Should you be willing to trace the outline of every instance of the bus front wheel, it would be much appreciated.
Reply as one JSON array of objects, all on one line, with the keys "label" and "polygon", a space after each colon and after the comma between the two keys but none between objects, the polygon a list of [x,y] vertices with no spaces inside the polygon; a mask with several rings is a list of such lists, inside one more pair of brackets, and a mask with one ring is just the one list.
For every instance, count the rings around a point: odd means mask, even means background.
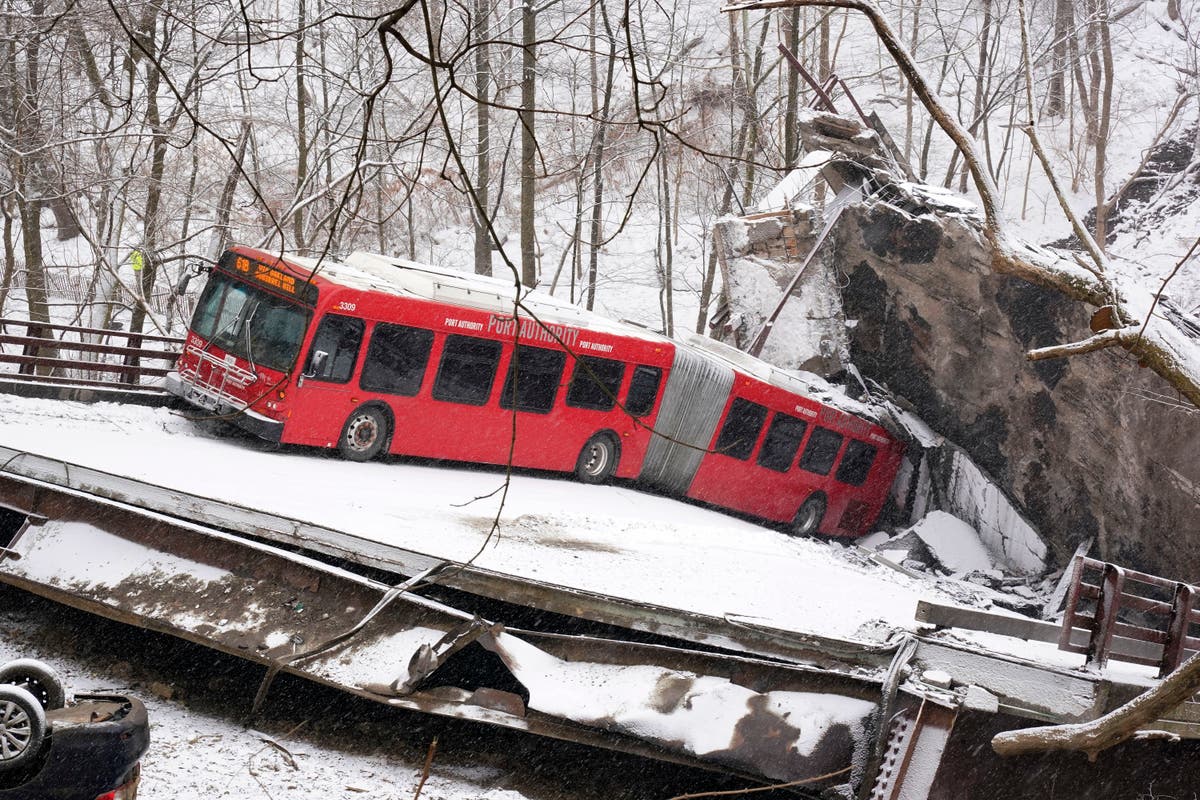
[{"label": "bus front wheel", "polygon": [[619,445],[610,434],[601,433],[593,436],[584,446],[578,458],[574,473],[581,482],[591,484],[600,484],[605,482],[616,472],[619,456]]},{"label": "bus front wheel", "polygon": [[338,449],[342,456],[349,460],[361,462],[369,461],[379,454],[386,442],[388,425],[385,416],[378,408],[366,407],[357,410],[350,415],[346,422],[338,444]]},{"label": "bus front wheel", "polygon": [[824,496],[820,494],[815,494],[806,499],[798,511],[791,526],[790,534],[806,536],[817,533],[819,529],[827,508],[827,504]]}]

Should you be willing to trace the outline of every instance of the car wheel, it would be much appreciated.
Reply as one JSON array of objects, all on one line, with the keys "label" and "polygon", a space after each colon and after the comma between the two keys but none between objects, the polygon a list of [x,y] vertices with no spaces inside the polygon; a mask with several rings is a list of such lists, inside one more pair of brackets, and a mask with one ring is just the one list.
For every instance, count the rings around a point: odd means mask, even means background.
[{"label": "car wheel", "polygon": [[815,494],[807,498],[798,511],[793,521],[790,531],[793,535],[800,535],[805,536],[814,534],[818,532],[826,511],[827,505],[825,497],[820,494]]},{"label": "car wheel", "polygon": [[0,685],[0,772],[17,770],[29,764],[39,753],[46,735],[46,725],[45,712],[38,700],[29,691],[14,685]]},{"label": "car wheel", "polygon": [[574,473],[581,482],[591,484],[600,484],[605,482],[615,473],[619,458],[619,446],[611,434],[601,433],[593,436],[585,445],[578,458]]},{"label": "car wheel", "polygon": [[0,666],[0,684],[14,685],[24,689],[34,696],[45,710],[55,710],[65,707],[66,697],[64,684],[55,671],[47,665],[34,659],[19,659]]},{"label": "car wheel", "polygon": [[339,453],[348,460],[362,462],[369,461],[380,453],[386,441],[388,430],[387,421],[382,411],[374,407],[366,407],[357,410],[350,415],[345,424],[338,445]]}]

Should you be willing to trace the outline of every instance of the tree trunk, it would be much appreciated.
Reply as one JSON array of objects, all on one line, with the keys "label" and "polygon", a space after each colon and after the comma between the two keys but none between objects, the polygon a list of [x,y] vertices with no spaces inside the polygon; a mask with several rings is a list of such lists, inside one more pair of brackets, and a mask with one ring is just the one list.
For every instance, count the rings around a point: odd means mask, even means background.
[{"label": "tree trunk", "polygon": [[533,287],[537,281],[536,269],[535,190],[536,146],[535,115],[536,89],[536,21],[533,0],[522,0],[522,69],[520,118],[522,131],[521,147],[520,192],[521,283],[527,287]]},{"label": "tree trunk", "polygon": [[1105,188],[1107,147],[1109,138],[1113,85],[1113,60],[1109,24],[1109,9],[1108,0],[1097,0],[1097,13],[1096,24],[1102,62],[1102,78],[1096,130],[1094,179],[1096,204],[1095,209],[1095,241],[1102,251],[1106,248],[1107,221],[1109,210]]},{"label": "tree trunk", "polygon": [[[297,128],[296,134],[297,146],[296,181],[295,197],[298,201],[306,190],[308,174],[309,149],[307,131],[308,102],[305,81],[305,70],[306,4],[305,0],[298,0],[297,9],[297,25],[295,49]],[[298,206],[292,215],[294,245],[300,253],[306,250],[304,223],[305,209]]]},{"label": "tree trunk", "polygon": [[14,236],[13,215],[9,207],[8,198],[1,198],[0,203],[0,212],[3,216],[3,241],[4,263],[3,275],[0,281],[0,318],[5,317],[5,307],[9,292],[15,275],[16,259]]},{"label": "tree trunk", "polygon": [[207,253],[207,260],[211,263],[215,263],[220,255],[228,246],[230,241],[229,224],[236,187],[242,175],[242,169],[251,132],[251,123],[247,119],[242,125],[235,152],[234,163],[230,165],[219,199]]},{"label": "tree trunk", "polygon": [[[32,321],[46,323],[50,322],[40,225],[41,203],[35,198],[23,199],[23,191],[17,198],[22,234],[23,254],[25,265],[25,286],[29,316]],[[29,182],[23,174],[17,184],[28,192]]]},{"label": "tree trunk", "polygon": [[[992,0],[982,0],[983,10],[983,21],[981,27],[975,78],[975,89],[973,107],[973,120],[968,132],[975,136],[980,129],[986,131],[988,123],[985,105],[985,85],[989,67],[988,60],[992,23]],[[965,193],[967,188],[968,172],[965,164],[960,176],[959,193]]]},{"label": "tree trunk", "polygon": [[56,233],[56,240],[65,241],[78,237],[81,232],[80,225],[76,216],[71,209],[66,196],[66,189],[59,180],[55,192],[46,198],[46,203],[50,208],[55,219]]},{"label": "tree trunk", "polygon": [[476,99],[476,172],[475,181],[476,207],[474,211],[474,269],[476,274],[490,276],[492,272],[492,240],[487,217],[490,201],[490,118],[489,114],[490,70],[488,47],[484,43],[489,35],[489,6],[487,0],[476,0],[474,8],[475,15],[473,33],[475,43]]},{"label": "tree trunk", "polygon": [[673,336],[673,250],[671,238],[671,197],[669,168],[666,150],[661,150],[658,159],[659,192],[660,200],[659,226],[661,246],[660,267],[660,301],[664,330],[667,336]]},{"label": "tree trunk", "polygon": [[1069,78],[1068,57],[1068,39],[1074,36],[1071,26],[1071,4],[1074,0],[1055,0],[1054,40],[1052,50],[1052,64],[1047,92],[1046,113],[1051,116],[1060,116],[1064,113],[1066,98],[1066,82]]},{"label": "tree trunk", "polygon": [[[906,82],[905,123],[905,143],[904,147],[905,161],[911,165],[914,142],[913,138],[914,116],[914,97],[911,85]],[[915,0],[912,11],[911,35],[909,44],[912,54],[916,57],[919,40],[918,33],[920,25],[920,15],[922,0]]]},{"label": "tree trunk", "polygon": [[617,43],[605,5],[600,3],[601,18],[609,45],[604,88],[590,159],[592,167],[592,204],[586,308],[593,311],[598,277],[598,258],[603,239],[603,198],[604,194],[603,163],[613,90],[615,65],[617,57]]},{"label": "tree trunk", "polygon": [[[789,170],[793,168],[799,163],[799,141],[796,116],[798,111],[799,89],[799,76],[796,70],[788,66],[784,60],[782,68],[786,70],[786,100],[784,142],[784,163]],[[793,54],[797,54],[800,41],[800,8],[794,8],[789,11],[786,35],[789,49]]]},{"label": "tree trunk", "polygon": [[[145,61],[147,102],[146,109],[146,122],[151,134],[151,165],[147,180],[147,195],[143,219],[142,269],[135,279],[142,302],[135,304],[131,315],[130,332],[139,333],[143,331],[149,302],[155,285],[159,260],[159,233],[161,224],[160,213],[167,146],[167,135],[163,129],[158,102],[161,75],[152,60],[148,57]],[[156,55],[157,16],[152,14],[144,31],[143,45],[149,55]],[[140,339],[130,338],[130,347],[140,347]],[[137,365],[137,356],[130,356],[125,361],[131,365]]]},{"label": "tree trunk", "polygon": [[[40,220],[42,204],[38,190],[40,183],[35,174],[38,168],[35,156],[17,156],[15,182],[18,188],[17,202],[21,225],[26,275],[26,293],[30,320],[46,323],[50,322],[43,257]],[[34,147],[41,140],[43,133],[39,104],[41,90],[39,73],[41,65],[39,34],[33,34],[25,49],[23,103],[19,101],[17,130],[22,132],[19,139]],[[41,26],[45,14],[45,0],[33,0],[31,14],[34,24]]]}]

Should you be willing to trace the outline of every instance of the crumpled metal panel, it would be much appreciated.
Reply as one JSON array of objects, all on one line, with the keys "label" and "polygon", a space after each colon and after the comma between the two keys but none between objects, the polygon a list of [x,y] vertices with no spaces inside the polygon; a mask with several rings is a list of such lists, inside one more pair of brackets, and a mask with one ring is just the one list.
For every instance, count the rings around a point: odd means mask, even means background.
[{"label": "crumpled metal panel", "polygon": [[832,693],[781,689],[758,691],[721,675],[704,674],[661,664],[623,664],[604,661],[602,652],[587,660],[563,659],[508,633],[490,633],[481,640],[486,648],[497,653],[514,675],[528,690],[530,709],[583,724],[637,737],[724,766],[782,781],[828,774],[849,766],[856,750],[865,742],[869,720],[876,707],[874,701]]}]

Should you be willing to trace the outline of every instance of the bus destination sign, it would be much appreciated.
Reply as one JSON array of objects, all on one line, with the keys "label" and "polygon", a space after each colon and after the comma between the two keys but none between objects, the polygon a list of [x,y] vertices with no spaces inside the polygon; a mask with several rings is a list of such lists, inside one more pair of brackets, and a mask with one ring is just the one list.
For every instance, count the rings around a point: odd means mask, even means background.
[{"label": "bus destination sign", "polygon": [[245,257],[238,257],[235,262],[236,268],[240,272],[247,275],[260,282],[281,291],[296,296],[296,278],[281,271],[253,261]]}]

